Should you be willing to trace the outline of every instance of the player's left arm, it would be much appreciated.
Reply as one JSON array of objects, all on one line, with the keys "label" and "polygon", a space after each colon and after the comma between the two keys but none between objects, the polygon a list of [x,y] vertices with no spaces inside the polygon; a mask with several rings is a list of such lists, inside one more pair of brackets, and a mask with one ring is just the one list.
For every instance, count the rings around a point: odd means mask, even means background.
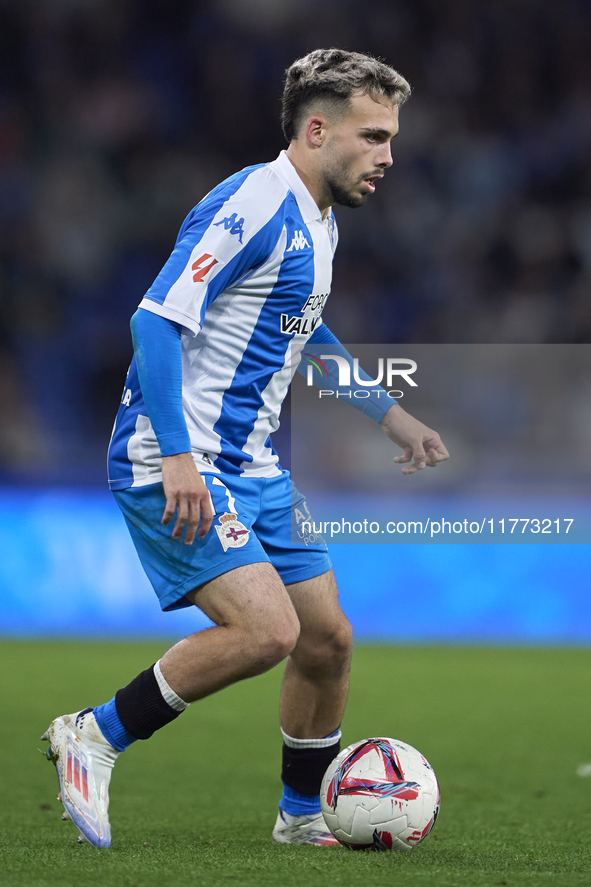
[{"label": "player's left arm", "polygon": [[[312,374],[312,381],[316,387],[325,388],[328,382],[347,403],[379,424],[395,402],[382,387],[376,386],[360,385],[353,378],[350,384],[345,387],[339,384],[339,371],[334,360],[322,365],[327,375],[322,375],[315,369]],[[344,358],[350,366],[353,366],[353,358],[347,350],[325,324],[321,322],[307,341],[306,347],[313,346],[313,355],[306,355],[305,350],[302,356],[321,356],[319,346],[329,346],[332,354]],[[371,377],[359,367],[359,378],[366,383],[372,383]],[[301,362],[297,370],[306,377],[308,367]]]},{"label": "player's left arm", "polygon": [[[406,412],[397,402],[390,399],[386,391],[378,385],[372,388],[352,382],[348,393],[348,403],[380,424],[389,438],[403,449],[403,454],[394,458],[395,463],[406,465],[401,472],[406,475],[413,474],[427,466],[433,467],[449,458],[449,454],[438,433],[425,425]],[[330,345],[337,353],[346,358],[351,367],[353,358],[325,324],[321,322],[307,342],[309,346]],[[313,373],[314,383],[320,387],[325,381]],[[329,372],[333,377],[338,388],[338,375],[331,365]],[[370,381],[370,377],[361,370],[359,376],[364,381]],[[356,397],[354,393],[363,391],[363,397]],[[300,363],[298,370],[304,374],[304,369]]]},{"label": "player's left arm", "polygon": [[409,475],[426,467],[436,467],[439,462],[449,459],[449,454],[438,433],[429,428],[406,412],[398,403],[390,407],[380,423],[385,432],[390,439],[403,449],[403,455],[394,457],[394,462],[401,464],[408,463],[402,470],[402,474]]}]

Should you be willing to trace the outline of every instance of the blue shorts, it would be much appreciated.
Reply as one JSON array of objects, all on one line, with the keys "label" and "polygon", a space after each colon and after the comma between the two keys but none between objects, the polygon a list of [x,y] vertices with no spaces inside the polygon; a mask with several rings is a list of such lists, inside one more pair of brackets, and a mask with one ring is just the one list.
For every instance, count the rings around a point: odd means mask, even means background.
[{"label": "blue shorts", "polygon": [[310,519],[305,500],[292,483],[288,472],[284,471],[280,476],[269,478],[206,474],[202,475],[211,494],[215,515],[211,528],[203,539],[196,538],[191,546],[184,545],[183,538],[174,541],[172,534],[175,519],[166,527],[160,524],[166,503],[161,483],[113,492],[122,511],[143,567],[158,596],[162,610],[171,610],[191,606],[186,594],[221,574],[247,564],[269,562],[274,566],[285,584],[303,581],[327,572],[331,567],[326,545],[320,536],[311,538],[298,530],[303,518]]}]

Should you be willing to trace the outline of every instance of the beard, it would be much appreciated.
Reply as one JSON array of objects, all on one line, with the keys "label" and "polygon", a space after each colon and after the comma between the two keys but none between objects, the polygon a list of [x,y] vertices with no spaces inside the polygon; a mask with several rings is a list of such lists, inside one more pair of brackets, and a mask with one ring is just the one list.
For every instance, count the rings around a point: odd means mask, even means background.
[{"label": "beard", "polygon": [[336,175],[330,175],[328,174],[324,176],[326,184],[330,190],[334,204],[352,208],[358,208],[364,205],[369,194],[354,194],[351,190],[351,185],[347,185],[343,178]]},{"label": "beard", "polygon": [[362,182],[363,176],[356,181],[353,180],[347,169],[351,162],[351,158],[341,152],[333,142],[326,153],[323,171],[325,184],[330,192],[333,203],[351,208],[358,208],[365,204],[369,194],[354,193],[353,188]]}]

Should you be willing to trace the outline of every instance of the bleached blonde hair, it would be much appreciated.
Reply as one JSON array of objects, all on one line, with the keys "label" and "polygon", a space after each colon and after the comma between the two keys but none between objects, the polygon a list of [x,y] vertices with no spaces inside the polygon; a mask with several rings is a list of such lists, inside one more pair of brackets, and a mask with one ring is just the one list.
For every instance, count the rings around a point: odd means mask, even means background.
[{"label": "bleached blonde hair", "polygon": [[336,115],[346,115],[353,94],[366,94],[377,100],[385,98],[400,106],[410,98],[411,88],[407,80],[394,69],[371,55],[333,48],[316,50],[297,60],[286,70],[282,103],[281,121],[284,134],[288,142],[297,137],[298,131],[306,112],[316,103]]}]

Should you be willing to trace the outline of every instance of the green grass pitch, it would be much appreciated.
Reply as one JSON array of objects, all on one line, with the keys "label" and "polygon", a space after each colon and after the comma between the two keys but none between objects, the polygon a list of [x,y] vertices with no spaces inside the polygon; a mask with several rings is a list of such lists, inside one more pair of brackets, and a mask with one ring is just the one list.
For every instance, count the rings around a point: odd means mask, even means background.
[{"label": "green grass pitch", "polygon": [[576,774],[580,766],[591,762],[591,710],[588,697],[591,649],[552,649],[362,646],[355,649],[349,707],[343,727],[346,744],[373,735],[390,735],[415,745],[429,758],[438,775],[442,794],[441,814],[433,833],[410,853],[355,853],[343,848],[275,846],[270,840],[279,792],[280,737],[276,717],[281,668],[191,706],[181,718],[147,742],[139,742],[118,760],[111,785],[112,849],[103,852],[77,843],[74,825],[60,820],[55,771],[37,750],[47,746],[38,739],[52,717],[102,701],[162,654],[166,643],[4,642],[0,644],[0,733],[1,737],[0,884],[33,887],[76,885],[110,887],[154,887],[214,885],[321,885],[409,887],[591,885],[591,779]]}]

